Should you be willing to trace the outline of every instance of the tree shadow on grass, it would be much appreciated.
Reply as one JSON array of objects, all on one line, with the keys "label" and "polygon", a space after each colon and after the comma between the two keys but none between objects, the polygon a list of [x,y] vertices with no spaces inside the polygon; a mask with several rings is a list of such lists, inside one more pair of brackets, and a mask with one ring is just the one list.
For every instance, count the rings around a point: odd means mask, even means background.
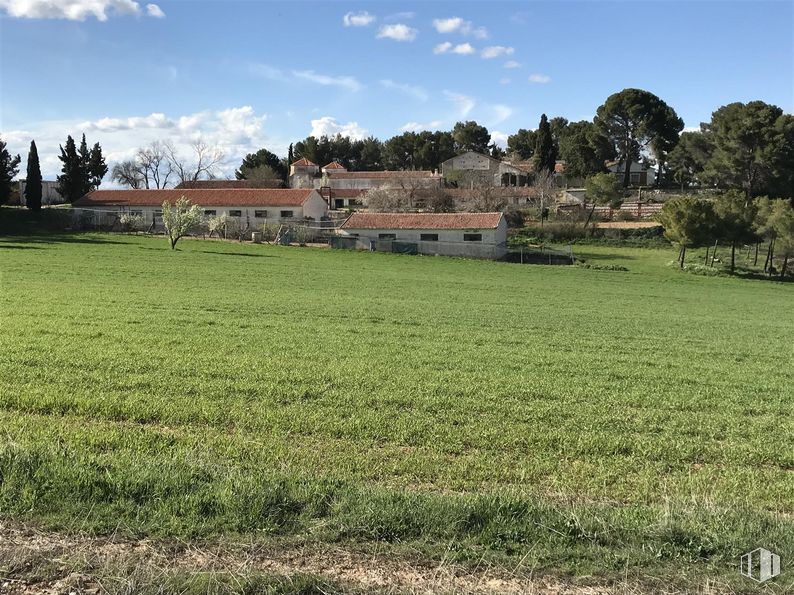
[{"label": "tree shadow on grass", "polygon": [[588,262],[592,262],[616,260],[637,260],[637,256],[634,256],[616,253],[596,253],[584,251],[578,252],[574,249],[574,255],[576,258],[584,260]]},{"label": "tree shadow on grass", "polygon": [[278,258],[277,256],[262,254],[239,253],[227,252],[223,252],[204,250],[198,250],[197,252],[208,254],[216,254],[226,256],[254,257],[267,258]]},{"label": "tree shadow on grass", "polygon": [[57,244],[61,243],[70,244],[81,244],[100,245],[104,244],[111,245],[129,245],[129,242],[120,241],[104,238],[93,238],[80,235],[54,234],[48,234],[24,235],[21,234],[17,235],[8,235],[4,238],[0,240],[0,244],[5,243]]},{"label": "tree shadow on grass", "polygon": [[9,245],[4,245],[5,241],[0,241],[0,249],[5,249],[28,250],[40,250],[45,248],[37,246],[31,246]]}]

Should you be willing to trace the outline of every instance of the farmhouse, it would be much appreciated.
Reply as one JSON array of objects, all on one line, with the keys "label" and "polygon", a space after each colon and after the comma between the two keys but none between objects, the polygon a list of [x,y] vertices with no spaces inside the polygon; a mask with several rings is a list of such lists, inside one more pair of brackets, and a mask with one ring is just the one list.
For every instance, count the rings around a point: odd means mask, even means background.
[{"label": "farmhouse", "polygon": [[[654,184],[655,180],[655,171],[644,163],[632,161],[630,165],[629,176],[630,174],[630,184],[633,186],[649,186]],[[615,174],[622,182],[625,170],[625,163],[618,161],[609,161],[605,164],[608,171]]]},{"label": "farmhouse", "polygon": [[425,254],[491,259],[499,259],[506,254],[507,225],[503,213],[373,213],[355,212],[340,226],[339,233],[342,238],[355,238],[356,247],[387,251],[395,251]]},{"label": "farmhouse", "polygon": [[341,208],[356,205],[355,201],[367,190],[375,188],[392,188],[413,191],[419,189],[440,188],[443,184],[443,178],[436,172],[425,170],[350,171],[341,164],[335,161],[320,167],[305,158],[302,158],[290,165],[289,185],[293,188],[314,188],[322,191],[323,195],[330,198],[332,208]]},{"label": "farmhouse", "polygon": [[311,219],[318,221],[326,217],[328,209],[325,201],[315,189],[274,189],[266,188],[190,189],[123,190],[94,190],[76,201],[73,206],[80,212],[92,212],[96,223],[109,223],[122,212],[142,216],[147,223],[160,224],[163,202],[174,203],[183,196],[191,202],[204,208],[206,217],[225,215],[236,219],[245,227],[254,227],[266,222],[281,222]]}]

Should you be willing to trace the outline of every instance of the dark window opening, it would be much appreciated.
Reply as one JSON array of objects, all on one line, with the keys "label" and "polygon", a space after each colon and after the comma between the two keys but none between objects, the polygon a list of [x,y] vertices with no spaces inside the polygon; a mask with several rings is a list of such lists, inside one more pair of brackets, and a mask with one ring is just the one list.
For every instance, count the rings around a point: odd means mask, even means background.
[{"label": "dark window opening", "polygon": [[241,217],[242,215],[242,211],[240,210],[230,210],[229,212],[229,216],[232,217]]},{"label": "dark window opening", "polygon": [[396,239],[396,234],[392,233],[379,233],[378,238],[380,239],[387,240],[391,239],[392,240]]},{"label": "dark window opening", "polygon": [[204,213],[205,216],[212,216],[212,217],[216,216],[216,210],[205,210]]},{"label": "dark window opening", "polygon": [[464,233],[463,237],[464,241],[477,242],[483,241],[482,240],[482,234],[480,233]]},{"label": "dark window opening", "polygon": [[267,218],[267,211],[265,210],[255,210],[254,214],[255,218]]},{"label": "dark window opening", "polygon": [[438,234],[424,233],[420,236],[421,241],[438,241]]},{"label": "dark window opening", "polygon": [[283,218],[292,218],[293,216],[293,211],[291,210],[282,210],[280,213],[280,217]]}]

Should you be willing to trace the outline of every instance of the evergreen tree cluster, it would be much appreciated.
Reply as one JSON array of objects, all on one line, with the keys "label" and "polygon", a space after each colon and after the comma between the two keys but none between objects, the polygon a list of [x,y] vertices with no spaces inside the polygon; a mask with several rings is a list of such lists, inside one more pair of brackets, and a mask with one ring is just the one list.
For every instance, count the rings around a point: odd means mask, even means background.
[{"label": "evergreen tree cluster", "polygon": [[62,174],[57,177],[58,191],[67,202],[71,203],[99,186],[108,169],[99,143],[95,143],[90,150],[87,144],[85,134],[83,134],[79,150],[70,134],[67,139],[65,148],[61,145],[59,158],[62,163]]}]

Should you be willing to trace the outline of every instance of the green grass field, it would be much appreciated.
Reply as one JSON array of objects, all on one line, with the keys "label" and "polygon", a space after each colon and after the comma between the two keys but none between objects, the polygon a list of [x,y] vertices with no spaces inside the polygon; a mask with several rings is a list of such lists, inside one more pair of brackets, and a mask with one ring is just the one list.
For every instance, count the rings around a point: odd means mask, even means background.
[{"label": "green grass field", "polygon": [[[163,238],[88,234],[0,238],[0,324],[0,515],[58,529],[185,539],[225,538],[237,534],[272,542],[318,542],[382,548],[393,553],[537,573],[611,580],[629,575],[646,584],[694,585],[713,578],[738,591],[754,587],[735,570],[739,555],[760,545],[777,552],[788,565],[794,555],[794,284],[688,275],[666,266],[676,251],[584,246],[577,253],[592,263],[624,265],[624,272],[185,240],[172,252]],[[772,588],[794,588],[794,575],[788,570]]]}]

